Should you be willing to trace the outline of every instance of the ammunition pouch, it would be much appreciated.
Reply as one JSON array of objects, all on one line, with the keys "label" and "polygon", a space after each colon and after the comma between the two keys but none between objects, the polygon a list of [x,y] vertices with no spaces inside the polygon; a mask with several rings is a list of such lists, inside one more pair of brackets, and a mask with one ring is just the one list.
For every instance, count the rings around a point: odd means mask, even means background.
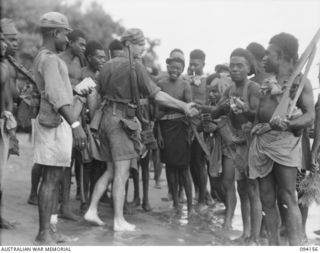
[{"label": "ammunition pouch", "polygon": [[47,101],[41,98],[40,108],[38,116],[38,120],[40,125],[50,128],[55,128],[59,126],[61,124],[62,120],[62,119],[59,113],[55,111],[52,105]]},{"label": "ammunition pouch", "polygon": [[140,154],[142,147],[140,142],[139,131],[140,127],[138,123],[135,120],[131,119],[120,118],[120,124],[123,129],[126,133],[129,138],[133,141],[134,147],[137,153]]}]

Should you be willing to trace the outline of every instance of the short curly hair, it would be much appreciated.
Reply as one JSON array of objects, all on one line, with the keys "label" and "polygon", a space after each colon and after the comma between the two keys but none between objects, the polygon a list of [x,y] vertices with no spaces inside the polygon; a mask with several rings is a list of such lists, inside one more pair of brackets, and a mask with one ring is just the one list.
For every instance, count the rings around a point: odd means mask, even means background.
[{"label": "short curly hair", "polygon": [[86,44],[86,48],[84,53],[87,58],[90,54],[90,56],[94,56],[97,49],[98,50],[103,50],[103,46],[98,41],[94,40],[91,40]]},{"label": "short curly hair", "polygon": [[293,35],[286,33],[281,33],[274,36],[270,39],[269,44],[272,44],[277,46],[281,50],[278,54],[282,56],[288,61],[292,60],[296,62],[298,58],[298,52],[299,44],[297,38],[296,39]]},{"label": "short curly hair", "polygon": [[190,59],[199,59],[203,61],[205,61],[206,57],[205,53],[201,50],[200,49],[196,49],[190,52]]}]

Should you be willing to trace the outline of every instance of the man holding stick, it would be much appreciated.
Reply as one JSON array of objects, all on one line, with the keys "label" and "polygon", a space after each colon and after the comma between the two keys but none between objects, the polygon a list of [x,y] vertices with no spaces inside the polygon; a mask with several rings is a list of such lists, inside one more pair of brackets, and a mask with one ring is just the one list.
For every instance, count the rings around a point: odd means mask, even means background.
[{"label": "man holding stick", "polygon": [[[295,194],[297,170],[301,168],[301,138],[297,131],[309,126],[312,124],[314,117],[314,107],[312,89],[310,82],[307,79],[304,86],[296,106],[301,110],[300,114],[292,118],[286,118],[281,115],[273,117],[274,111],[276,111],[287,82],[295,68],[298,57],[298,40],[293,36],[286,33],[281,33],[271,38],[264,60],[265,70],[269,73],[275,75],[264,81],[261,87],[260,103],[257,115],[258,124],[252,129],[253,139],[250,147],[249,156],[249,177],[253,179],[258,178],[263,212],[265,216],[267,228],[269,233],[269,245],[280,245],[279,226],[279,216],[276,201],[283,206],[285,211],[284,220],[290,245],[300,245],[302,238],[302,220]],[[299,86],[301,82],[295,80],[293,85],[290,87],[290,95],[294,95],[296,91],[294,86]]]}]

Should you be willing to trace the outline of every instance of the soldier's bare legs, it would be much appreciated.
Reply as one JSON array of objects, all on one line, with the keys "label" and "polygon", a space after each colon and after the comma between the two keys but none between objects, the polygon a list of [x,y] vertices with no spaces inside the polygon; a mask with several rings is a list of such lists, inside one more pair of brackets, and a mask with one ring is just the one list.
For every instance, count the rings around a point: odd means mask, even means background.
[{"label": "soldier's bare legs", "polygon": [[100,226],[106,225],[105,224],[98,216],[98,204],[100,199],[104,193],[108,186],[113,180],[114,176],[114,167],[112,163],[108,163],[107,168],[107,169],[104,173],[98,180],[94,188],[89,208],[88,209],[84,216],[84,219],[90,222],[92,222]]},{"label": "soldier's bare legs", "polygon": [[54,205],[55,197],[58,193],[59,182],[62,174],[62,167],[43,166],[43,178],[40,186],[38,198],[39,222],[39,232],[36,238],[36,242],[42,244],[48,245],[53,243],[53,239],[51,238],[50,229],[50,220]]},{"label": "soldier's bare legs", "polygon": [[135,225],[129,223],[124,219],[123,214],[123,209],[125,197],[125,185],[127,180],[129,176],[129,172],[131,161],[132,160],[126,160],[122,161],[118,161],[114,162],[114,166],[115,166],[114,172],[113,191],[112,191],[114,207],[114,231],[134,231],[135,229]]},{"label": "soldier's bare legs", "polygon": [[42,173],[42,166],[38,164],[35,163],[32,168],[31,175],[31,189],[28,201],[28,204],[35,205],[39,204],[38,203],[38,188],[40,181]]},{"label": "soldier's bare legs", "polygon": [[62,218],[70,220],[77,221],[79,220],[79,217],[74,214],[71,210],[70,203],[70,198],[71,178],[72,174],[71,171],[71,167],[65,167],[63,171],[63,176],[61,182],[62,198],[61,209],[61,213],[59,216]]}]

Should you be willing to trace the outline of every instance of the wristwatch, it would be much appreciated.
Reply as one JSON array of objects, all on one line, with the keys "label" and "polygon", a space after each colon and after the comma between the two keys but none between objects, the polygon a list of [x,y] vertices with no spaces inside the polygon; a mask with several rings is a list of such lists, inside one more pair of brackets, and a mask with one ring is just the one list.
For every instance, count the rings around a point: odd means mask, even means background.
[{"label": "wristwatch", "polygon": [[71,128],[74,129],[80,126],[80,122],[78,121],[76,121],[71,124]]}]

